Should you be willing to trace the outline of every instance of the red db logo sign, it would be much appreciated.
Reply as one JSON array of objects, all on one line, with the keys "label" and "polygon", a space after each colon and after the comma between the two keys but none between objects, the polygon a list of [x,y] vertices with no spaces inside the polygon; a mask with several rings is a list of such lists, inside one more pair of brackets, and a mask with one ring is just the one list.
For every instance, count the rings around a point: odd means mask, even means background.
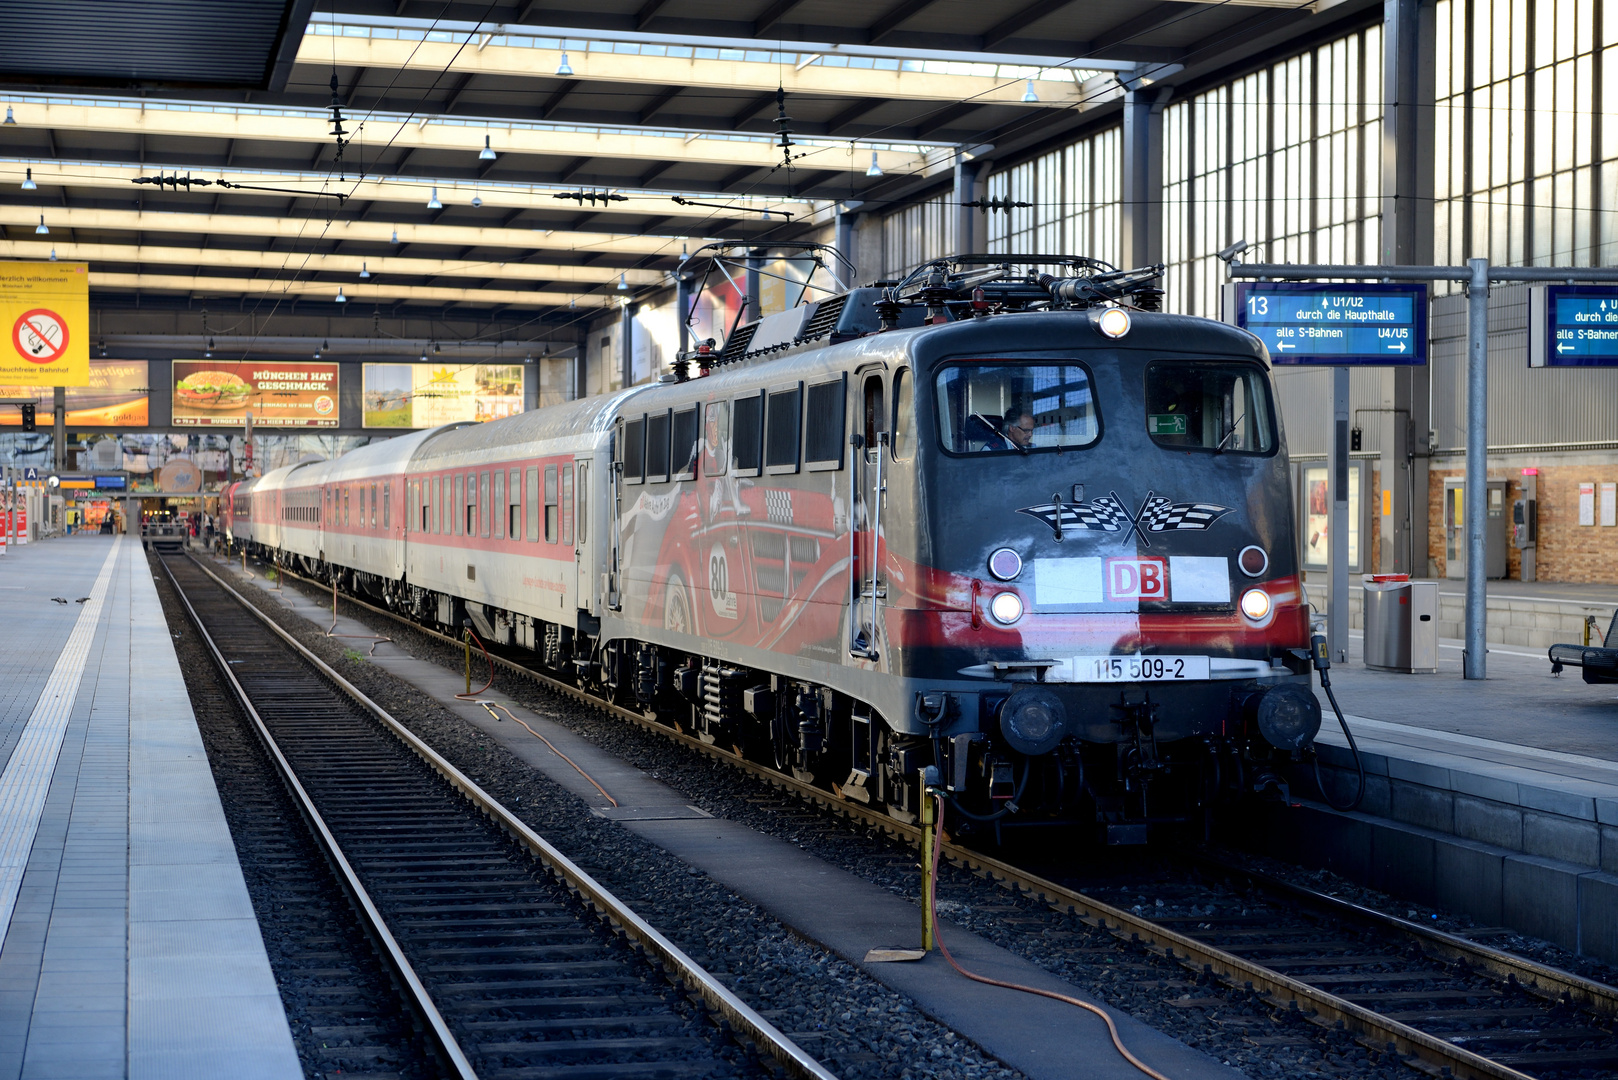
[{"label": "red db logo sign", "polygon": [[1114,558],[1107,561],[1107,595],[1109,600],[1167,600],[1167,561],[1159,558]]}]

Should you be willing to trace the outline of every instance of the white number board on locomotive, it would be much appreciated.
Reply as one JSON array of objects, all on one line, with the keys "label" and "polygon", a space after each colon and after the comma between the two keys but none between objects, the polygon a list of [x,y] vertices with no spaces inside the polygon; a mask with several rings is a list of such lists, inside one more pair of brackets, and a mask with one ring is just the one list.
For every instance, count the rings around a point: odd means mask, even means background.
[{"label": "white number board on locomotive", "polygon": [[1080,656],[1073,659],[1074,682],[1123,682],[1207,680],[1210,672],[1209,657],[1192,655],[1179,656],[1165,655],[1143,656]]}]

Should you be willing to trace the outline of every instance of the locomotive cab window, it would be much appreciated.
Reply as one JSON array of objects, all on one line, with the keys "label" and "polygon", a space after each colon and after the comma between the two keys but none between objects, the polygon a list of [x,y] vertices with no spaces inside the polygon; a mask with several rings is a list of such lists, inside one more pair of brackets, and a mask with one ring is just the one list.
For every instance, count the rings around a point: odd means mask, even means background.
[{"label": "locomotive cab window", "polygon": [[798,471],[801,433],[801,384],[795,384],[789,389],[769,391],[767,398],[765,445],[765,471],[770,474],[794,473]]},{"label": "locomotive cab window", "polygon": [[676,480],[694,480],[696,476],[699,441],[699,424],[700,406],[694,404],[688,407],[674,410],[672,414],[671,435],[671,479]]},{"label": "locomotive cab window", "polygon": [[1036,363],[1001,361],[949,365],[936,375],[936,394],[940,440],[945,451],[956,454],[988,452],[1018,455],[1033,452],[1080,449],[1094,444],[1100,436],[1100,418],[1088,369],[1076,363]]},{"label": "locomotive cab window", "polygon": [[1145,386],[1147,431],[1155,443],[1166,448],[1267,455],[1275,446],[1274,429],[1267,380],[1262,370],[1253,365],[1207,361],[1154,361],[1146,367]]},{"label": "locomotive cab window", "polygon": [[840,378],[835,381],[812,385],[807,388],[804,434],[804,462],[810,471],[837,469],[841,467],[844,440],[845,382]]},{"label": "locomotive cab window", "polygon": [[670,412],[666,410],[656,413],[648,414],[646,418],[646,482],[667,482],[670,478]]},{"label": "locomotive cab window", "polygon": [[623,424],[619,447],[623,481],[627,483],[641,483],[644,477],[645,459],[645,418],[633,419]]},{"label": "locomotive cab window", "polygon": [[760,476],[762,460],[763,412],[763,397],[761,393],[735,399],[732,426],[733,473],[737,476]]}]

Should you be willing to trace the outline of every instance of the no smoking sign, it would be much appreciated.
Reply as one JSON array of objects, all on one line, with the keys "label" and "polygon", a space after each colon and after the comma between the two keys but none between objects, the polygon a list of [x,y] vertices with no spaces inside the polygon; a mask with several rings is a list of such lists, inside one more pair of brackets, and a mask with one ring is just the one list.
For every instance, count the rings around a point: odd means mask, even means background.
[{"label": "no smoking sign", "polygon": [[69,338],[66,320],[58,313],[46,308],[38,308],[26,312],[16,320],[12,333],[12,342],[17,353],[29,361],[39,364],[51,363],[64,355]]}]

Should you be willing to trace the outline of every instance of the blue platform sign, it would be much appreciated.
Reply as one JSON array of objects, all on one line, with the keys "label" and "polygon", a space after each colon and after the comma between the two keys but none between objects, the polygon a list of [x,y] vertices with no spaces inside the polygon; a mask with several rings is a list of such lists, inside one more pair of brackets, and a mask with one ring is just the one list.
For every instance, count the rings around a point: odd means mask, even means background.
[{"label": "blue platform sign", "polygon": [[1547,285],[1531,287],[1529,294],[1529,366],[1618,366],[1618,285]]},{"label": "blue platform sign", "polygon": [[1392,365],[1425,365],[1428,357],[1428,286],[1424,283],[1403,284],[1238,282],[1234,287],[1234,322],[1259,337],[1269,350],[1273,363],[1334,366]]}]

